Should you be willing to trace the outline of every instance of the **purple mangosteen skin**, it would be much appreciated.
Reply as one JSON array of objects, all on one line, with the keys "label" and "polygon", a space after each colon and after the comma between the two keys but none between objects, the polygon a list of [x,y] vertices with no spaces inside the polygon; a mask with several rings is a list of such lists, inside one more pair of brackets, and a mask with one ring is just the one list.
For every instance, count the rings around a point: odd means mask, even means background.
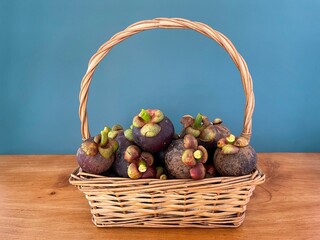
[{"label": "purple mangosteen skin", "polygon": [[82,149],[81,147],[80,147],[77,152],[77,161],[79,165],[82,169],[84,171],[91,174],[100,174],[106,171],[110,168],[113,163],[115,158],[114,155],[107,159],[102,156],[99,152],[94,156],[87,155]]},{"label": "purple mangosteen skin", "polygon": [[147,137],[143,136],[140,132],[141,128],[133,127],[132,130],[134,142],[139,146],[145,151],[153,153],[158,152],[159,152],[167,147],[171,142],[174,135],[174,127],[171,121],[165,116],[163,120],[161,122],[157,123],[161,128],[161,130],[156,136],[152,137]]},{"label": "purple mangosteen skin", "polygon": [[116,155],[115,160],[112,167],[114,171],[118,176],[126,178],[129,178],[127,171],[129,164],[124,158],[124,153],[128,146],[132,145],[134,143],[126,138],[123,131],[120,131],[115,139],[118,142],[119,146],[117,152],[116,150]]},{"label": "purple mangosteen skin", "polygon": [[215,152],[214,157],[214,165],[218,172],[223,176],[240,176],[248,174],[255,169],[256,164],[257,160],[257,155],[254,149],[249,145],[248,146],[240,148],[239,152],[235,154],[226,155],[222,155],[221,153],[221,149],[217,149]]},{"label": "purple mangosteen skin", "polygon": [[149,168],[145,171],[147,172],[142,173],[141,179],[142,178],[155,178],[156,174],[156,170],[155,170],[154,166],[150,166],[152,167],[147,167]]},{"label": "purple mangosteen skin", "polygon": [[168,148],[165,154],[165,165],[168,172],[173,178],[184,179],[191,178],[190,172],[191,166],[188,166],[183,163],[181,159],[182,155],[185,150],[184,146],[183,145],[183,139],[179,139],[177,140],[173,140],[169,147]]}]

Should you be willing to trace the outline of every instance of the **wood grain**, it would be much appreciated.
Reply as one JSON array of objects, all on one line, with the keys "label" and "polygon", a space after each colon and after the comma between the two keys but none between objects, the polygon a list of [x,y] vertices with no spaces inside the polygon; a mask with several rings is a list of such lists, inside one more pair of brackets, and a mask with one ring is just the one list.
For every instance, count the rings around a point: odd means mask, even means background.
[{"label": "wood grain", "polygon": [[69,174],[77,167],[75,155],[14,155],[10,156],[4,155],[0,156],[0,205],[0,239],[109,239],[176,239],[249,239],[320,239],[320,153],[259,153],[259,164],[267,177],[266,182],[256,188],[248,206],[245,221],[239,228],[233,229],[152,229],[110,228],[98,228],[93,225],[87,201],[82,193],[68,183]]}]

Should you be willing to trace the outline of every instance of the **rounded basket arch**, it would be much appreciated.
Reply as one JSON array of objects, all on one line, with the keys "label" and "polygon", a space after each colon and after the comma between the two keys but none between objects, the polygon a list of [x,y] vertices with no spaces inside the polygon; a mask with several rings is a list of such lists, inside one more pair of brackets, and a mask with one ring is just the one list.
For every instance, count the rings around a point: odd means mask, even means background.
[{"label": "rounded basket arch", "polygon": [[100,62],[109,52],[114,46],[130,37],[131,36],[143,31],[159,28],[166,29],[191,29],[200,33],[214,40],[223,48],[227,51],[238,69],[240,73],[242,83],[245,95],[245,105],[243,125],[241,136],[250,141],[252,130],[252,117],[255,101],[254,97],[252,79],[245,61],[241,55],[238,52],[232,43],[226,36],[203,23],[199,22],[194,22],[186,19],[178,18],[157,18],[150,20],[145,20],[134,23],[122,31],[119,32],[112,37],[100,47],[96,53],[90,59],[87,70],[81,82],[81,85],[79,97],[79,115],[81,123],[81,134],[83,139],[86,139],[90,137],[87,112],[87,106],[89,87],[94,73],[97,66]]}]

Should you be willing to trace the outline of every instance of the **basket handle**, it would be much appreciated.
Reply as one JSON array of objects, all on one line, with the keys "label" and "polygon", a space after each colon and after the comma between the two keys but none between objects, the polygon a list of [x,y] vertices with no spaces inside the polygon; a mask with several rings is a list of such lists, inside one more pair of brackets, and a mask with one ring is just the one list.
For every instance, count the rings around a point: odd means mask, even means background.
[{"label": "basket handle", "polygon": [[86,107],[87,107],[88,94],[89,88],[95,69],[100,62],[109,52],[112,48],[114,46],[133,35],[143,31],[157,28],[172,29],[192,29],[216,41],[220,46],[226,50],[239,70],[246,99],[243,124],[243,128],[241,136],[250,141],[252,128],[252,116],[254,108],[254,96],[251,76],[245,61],[228,38],[221,33],[213,29],[207,25],[200,22],[195,22],[179,18],[155,18],[157,19],[149,20],[139,21],[116,34],[109,40],[103,44],[91,58],[88,65],[88,68],[82,80],[79,98],[80,103],[79,108],[79,115],[81,123],[81,133],[84,140],[90,137]]}]

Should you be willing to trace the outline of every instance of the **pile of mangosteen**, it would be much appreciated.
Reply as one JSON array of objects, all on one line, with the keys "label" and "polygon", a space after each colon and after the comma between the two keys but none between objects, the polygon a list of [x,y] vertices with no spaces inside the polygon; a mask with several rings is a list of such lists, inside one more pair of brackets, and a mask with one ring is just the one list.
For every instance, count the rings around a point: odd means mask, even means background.
[{"label": "pile of mangosteen", "polygon": [[184,179],[191,178],[196,180],[203,179],[207,177],[226,176],[239,176],[248,174],[254,170],[256,165],[257,157],[255,150],[250,146],[248,141],[242,137],[235,137],[226,126],[222,125],[222,119],[216,118],[210,121],[209,118],[199,113],[194,118],[190,115],[184,115],[180,120],[182,125],[180,134],[176,134],[173,123],[163,112],[157,109],[142,109],[139,114],[133,117],[131,128],[125,129],[119,125],[115,125],[111,128],[106,126],[98,135],[89,138],[83,141],[77,152],[77,161],[83,172],[91,174],[135,179],[146,178],[171,179],[173,178]]}]

